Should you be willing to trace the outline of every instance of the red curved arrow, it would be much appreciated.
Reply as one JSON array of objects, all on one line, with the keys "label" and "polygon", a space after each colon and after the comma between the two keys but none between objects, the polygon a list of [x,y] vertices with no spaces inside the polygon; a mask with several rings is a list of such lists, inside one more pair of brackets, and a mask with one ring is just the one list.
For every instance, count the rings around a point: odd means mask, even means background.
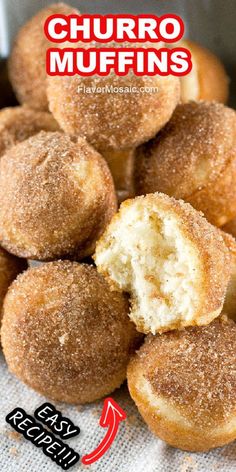
[{"label": "red curved arrow", "polygon": [[99,423],[101,427],[108,427],[107,433],[102,441],[96,449],[92,452],[82,457],[82,463],[85,465],[89,465],[93,463],[103,456],[110,447],[116,437],[120,422],[126,419],[126,414],[121,407],[111,398],[109,397],[104,400],[104,404],[102,414]]}]

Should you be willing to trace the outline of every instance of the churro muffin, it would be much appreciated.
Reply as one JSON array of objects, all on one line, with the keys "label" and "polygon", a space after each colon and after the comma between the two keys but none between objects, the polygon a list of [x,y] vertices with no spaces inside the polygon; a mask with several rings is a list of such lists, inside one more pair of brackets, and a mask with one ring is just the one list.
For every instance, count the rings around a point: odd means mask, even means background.
[{"label": "churro muffin", "polygon": [[221,231],[222,236],[227,247],[230,253],[231,261],[231,270],[229,283],[227,289],[226,295],[224,303],[223,312],[227,314],[228,316],[236,321],[236,242],[235,238],[225,232]]},{"label": "churro muffin", "polygon": [[40,393],[55,400],[71,403],[84,403],[91,402],[108,394],[121,385],[126,377],[126,369],[130,355],[134,350],[140,337],[128,317],[128,302],[126,297],[119,293],[111,292],[108,285],[93,266],[65,261],[57,261],[28,270],[13,283],[5,299],[2,332],[3,349],[9,369],[21,380]]},{"label": "churro muffin", "polygon": [[120,203],[126,199],[134,196],[133,179],[134,160],[135,150],[133,149],[125,149],[123,150],[115,150],[103,151],[102,154],[107,162],[113,178],[118,198],[118,200]]},{"label": "churro muffin", "polygon": [[236,238],[236,218],[232,220],[222,227],[222,230],[230,234],[235,238]]},{"label": "churro muffin", "polygon": [[206,451],[212,448],[222,446],[236,439],[236,371],[235,366],[236,354],[236,324],[224,316],[205,327],[191,327],[186,329],[148,337],[145,343],[132,359],[128,367],[128,385],[130,393],[138,408],[144,420],[148,425],[152,432],[172,446],[189,451]]},{"label": "churro muffin", "polygon": [[112,178],[105,160],[88,144],[84,138],[73,138],[58,132],[54,133],[41,132],[35,136],[11,148],[2,158],[0,164],[0,238],[2,246],[14,254],[23,257],[40,260],[48,260],[61,257],[74,258],[82,258],[93,253],[96,241],[105,229],[116,209],[117,202]]},{"label": "churro muffin", "polygon": [[185,76],[181,77],[180,81],[181,87],[181,102],[187,102],[191,100],[206,100],[210,101],[214,100],[218,102],[227,103],[229,92],[229,79],[222,63],[211,51],[190,40],[184,40],[179,43],[179,46],[187,48],[191,53],[192,64],[193,66],[191,72]]},{"label": "churro muffin", "polygon": [[236,214],[236,114],[234,110],[215,102],[190,102],[178,106],[171,119],[162,132],[149,142],[138,148],[135,161],[135,184],[136,194],[145,194],[160,191],[176,198],[181,198],[190,203],[198,210],[202,211],[210,222],[217,226],[222,226],[233,218]]},{"label": "churro muffin", "polygon": [[55,14],[79,14],[77,10],[63,3],[56,3],[43,8],[21,28],[16,36],[10,56],[8,67],[10,80],[19,102],[24,103],[33,108],[44,111],[48,110],[48,105],[46,91],[46,50],[50,47],[56,47],[56,43],[51,43],[46,37],[44,33],[44,23],[49,16]]},{"label": "churro muffin", "polygon": [[[65,76],[57,77],[48,77],[48,90],[49,108],[63,130],[69,134],[82,135],[101,152],[111,149],[120,150],[134,147],[146,141],[155,135],[169,120],[180,98],[180,89],[179,78],[172,76],[163,77],[159,76],[147,77],[136,76],[130,72],[127,76],[118,76],[111,72],[109,76],[104,76],[81,77],[77,75],[69,77]],[[115,88],[115,89],[132,87],[137,89],[137,93],[105,92],[101,93],[101,88]],[[89,88],[95,89],[95,93],[87,93]],[[144,91],[145,86],[149,89]]]},{"label": "churro muffin", "polygon": [[131,296],[131,307],[130,316],[139,331],[153,334],[186,326],[207,324],[221,312],[229,278],[230,268],[230,259],[228,250],[219,231],[207,222],[203,216],[188,204],[178,201],[163,194],[156,193],[124,202],[96,246],[95,261],[99,272],[103,274],[114,288],[128,292]]},{"label": "churro muffin", "polygon": [[9,286],[19,273],[27,269],[28,265],[26,260],[16,257],[10,254],[2,248],[0,246],[0,322],[2,317],[2,307],[4,298],[6,293]]},{"label": "churro muffin", "polygon": [[9,148],[19,142],[21,142],[43,130],[46,131],[59,131],[59,126],[51,114],[44,112],[33,110],[25,106],[20,106],[18,107],[9,107],[0,110],[0,156],[4,154]]}]

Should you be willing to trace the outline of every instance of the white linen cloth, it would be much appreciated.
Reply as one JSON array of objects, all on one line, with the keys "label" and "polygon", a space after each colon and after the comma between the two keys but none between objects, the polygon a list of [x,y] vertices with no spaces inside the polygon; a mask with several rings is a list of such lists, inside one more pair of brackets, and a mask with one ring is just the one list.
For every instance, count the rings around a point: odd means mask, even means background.
[{"label": "white linen cloth", "polygon": [[[205,453],[191,453],[178,450],[171,447],[152,435],[144,423],[128,393],[127,387],[125,385],[110,396],[123,408],[127,415],[127,419],[121,423],[116,439],[109,451],[98,461],[90,466],[84,466],[79,462],[69,469],[73,472],[84,472],[87,468],[87,472],[236,472],[236,442],[224,447]],[[59,472],[63,470],[49,458],[44,455],[41,449],[37,448],[22,436],[15,432],[11,426],[5,422],[6,415],[17,407],[23,408],[28,414],[33,415],[35,409],[48,400],[30,389],[8,372],[3,356],[0,354],[0,374],[1,384],[0,407],[0,472]],[[75,424],[81,428],[81,434],[65,442],[82,456],[93,451],[105,435],[107,429],[99,427],[99,421],[103,406],[103,400],[90,405],[79,407],[56,403],[52,401],[51,403]]]}]

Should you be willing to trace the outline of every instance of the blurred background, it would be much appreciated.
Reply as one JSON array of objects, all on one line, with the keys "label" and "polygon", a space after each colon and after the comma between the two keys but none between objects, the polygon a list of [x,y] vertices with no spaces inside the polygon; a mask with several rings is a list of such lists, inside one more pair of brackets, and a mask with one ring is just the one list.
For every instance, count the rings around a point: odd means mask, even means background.
[{"label": "blurred background", "polygon": [[[153,13],[159,15],[166,13],[174,13],[178,14],[183,18],[186,28],[185,36],[196,41],[205,46],[221,58],[231,79],[230,96],[230,105],[236,105],[236,0],[70,0],[64,1],[69,4],[75,6],[83,13],[102,13],[100,14],[124,12],[125,13]],[[12,41],[19,27],[38,10],[51,3],[58,3],[54,1],[40,0],[0,0],[0,54],[2,61],[2,75],[3,73],[5,60],[9,53]]]}]

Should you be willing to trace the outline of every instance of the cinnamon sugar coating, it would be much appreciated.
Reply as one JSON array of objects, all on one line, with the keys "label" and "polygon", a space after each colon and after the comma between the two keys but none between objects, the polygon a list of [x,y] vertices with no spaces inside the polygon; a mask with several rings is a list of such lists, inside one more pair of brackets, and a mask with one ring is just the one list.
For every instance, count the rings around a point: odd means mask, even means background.
[{"label": "cinnamon sugar coating", "polygon": [[84,403],[91,402],[108,394],[121,385],[126,376],[126,368],[130,355],[134,350],[140,337],[128,317],[128,300],[122,294],[111,292],[107,284],[94,267],[69,261],[57,261],[28,270],[13,283],[5,300],[2,333],[3,350],[10,370],[23,381],[38,392],[55,400],[71,403]]},{"label": "cinnamon sugar coating", "polygon": [[[109,76],[102,77],[98,76],[86,77],[75,76],[69,77],[48,77],[48,91],[49,107],[51,111],[63,130],[68,133],[85,136],[100,152],[112,149],[118,150],[135,147],[153,137],[169,120],[180,98],[180,88],[179,79],[173,76],[138,77],[131,73],[125,76],[118,76],[111,72]],[[136,93],[102,92],[87,93],[87,88],[100,88],[102,87],[124,87],[135,87],[138,91],[141,87],[156,88],[155,90]]]},{"label": "cinnamon sugar coating", "polygon": [[138,407],[141,414],[153,432],[173,446],[186,450],[195,451],[202,451],[225,444],[236,439],[236,324],[224,315],[205,327],[192,327],[179,331],[166,333],[160,336],[150,336],[131,361],[128,368],[128,384],[131,395]]},{"label": "cinnamon sugar coating", "polygon": [[197,210],[201,210],[209,221],[217,226],[222,226],[236,215],[236,115],[235,111],[218,103],[201,101],[178,105],[171,119],[164,129],[151,141],[139,147],[136,154],[135,177],[136,194],[143,194],[160,191],[176,198],[181,198],[191,203]]},{"label": "cinnamon sugar coating", "polygon": [[59,131],[59,126],[51,114],[31,109],[25,106],[20,106],[18,107],[9,107],[0,110],[0,156],[4,154],[10,147],[36,134],[42,130],[47,131]]},{"label": "cinnamon sugar coating", "polygon": [[60,133],[50,133],[42,132],[13,147],[2,157],[0,165],[1,170],[0,181],[0,238],[2,246],[18,256],[41,260],[48,260],[61,257],[82,258],[93,253],[96,240],[101,235],[116,209],[117,203],[112,178],[106,163],[102,157],[82,138],[73,138]]},{"label": "cinnamon sugar coating", "polygon": [[48,104],[46,92],[46,67],[45,63],[46,57],[46,50],[50,47],[55,47],[55,43],[51,43],[46,37],[44,33],[44,23],[49,16],[55,14],[78,14],[77,10],[64,3],[58,3],[52,4],[41,10],[26,23],[25,23],[16,36],[9,59],[8,67],[10,80],[19,102],[24,103],[33,108],[44,111],[48,111]]}]

